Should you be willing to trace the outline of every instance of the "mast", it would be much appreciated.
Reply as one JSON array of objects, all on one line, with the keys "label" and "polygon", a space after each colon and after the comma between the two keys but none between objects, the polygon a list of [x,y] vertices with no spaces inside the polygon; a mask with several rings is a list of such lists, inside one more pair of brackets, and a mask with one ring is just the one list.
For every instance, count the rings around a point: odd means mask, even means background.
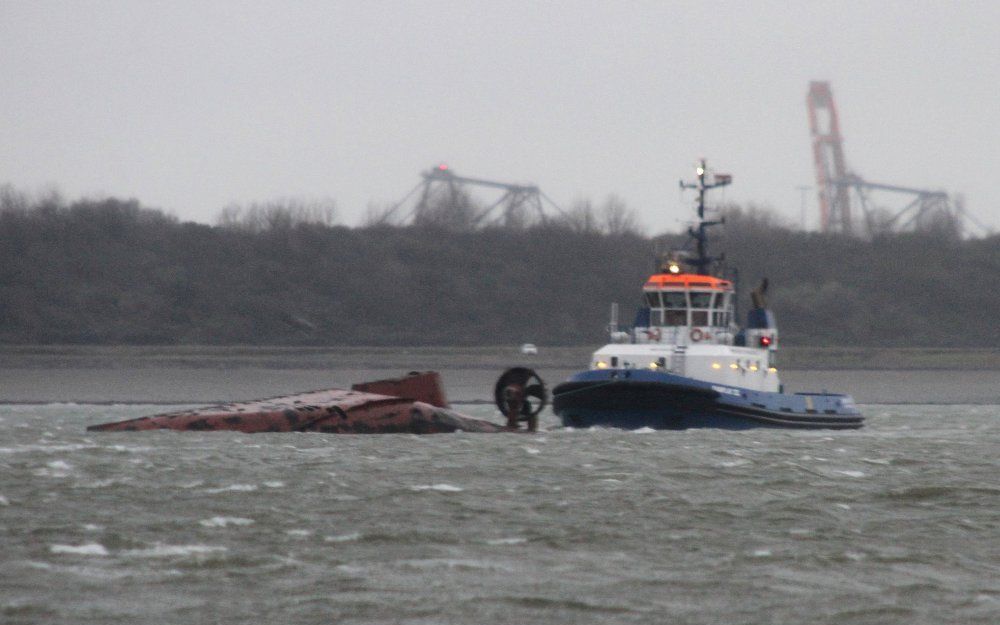
[{"label": "mast", "polygon": [[710,268],[713,262],[724,259],[722,256],[716,257],[709,256],[707,247],[708,239],[707,228],[721,224],[725,220],[711,221],[705,221],[705,197],[706,191],[719,187],[730,185],[733,176],[726,174],[713,174],[711,183],[706,181],[706,160],[702,158],[696,170],[697,176],[697,181],[693,183],[680,182],[680,188],[685,189],[696,189],[698,193],[698,202],[697,206],[698,218],[697,227],[688,227],[688,234],[695,241],[697,257],[685,259],[684,262],[694,268],[697,275],[711,275]]}]

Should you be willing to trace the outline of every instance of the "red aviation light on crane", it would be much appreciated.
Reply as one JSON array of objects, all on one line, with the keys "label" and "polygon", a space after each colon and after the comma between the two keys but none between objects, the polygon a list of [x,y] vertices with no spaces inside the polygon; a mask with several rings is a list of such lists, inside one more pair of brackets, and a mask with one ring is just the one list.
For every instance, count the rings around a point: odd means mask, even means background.
[{"label": "red aviation light on crane", "polygon": [[761,336],[759,339],[759,343],[761,347],[769,347],[772,343],[773,339],[769,336]]},{"label": "red aviation light on crane", "polygon": [[440,171],[447,171],[449,168],[448,164],[442,163],[438,165],[437,169]]}]

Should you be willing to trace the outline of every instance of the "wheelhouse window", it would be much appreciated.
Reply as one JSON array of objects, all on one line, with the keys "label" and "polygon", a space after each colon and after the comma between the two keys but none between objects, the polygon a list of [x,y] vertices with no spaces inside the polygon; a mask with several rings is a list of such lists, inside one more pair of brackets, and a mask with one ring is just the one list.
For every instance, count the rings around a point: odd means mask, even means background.
[{"label": "wheelhouse window", "polygon": [[662,293],[665,308],[672,309],[687,309],[687,296],[686,292],[680,291],[668,291]]},{"label": "wheelhouse window", "polygon": [[714,293],[713,301],[712,324],[715,327],[728,327],[730,323],[729,294],[722,292]]},{"label": "wheelhouse window", "polygon": [[692,292],[690,295],[691,303],[691,307],[697,309],[707,309],[711,307],[713,293],[709,292]]},{"label": "wheelhouse window", "polygon": [[665,309],[663,315],[663,326],[682,326],[687,325],[687,293],[683,291],[666,291],[661,293]]},{"label": "wheelhouse window", "polygon": [[653,309],[660,308],[662,307],[662,305],[659,292],[646,292],[645,294],[648,306]]},{"label": "wheelhouse window", "polygon": [[682,326],[687,325],[686,311],[680,310],[666,310],[664,313],[664,321],[663,325],[668,326]]},{"label": "wheelhouse window", "polygon": [[710,292],[690,292],[691,310],[691,326],[705,326],[709,325],[709,310],[711,307],[714,293]]}]

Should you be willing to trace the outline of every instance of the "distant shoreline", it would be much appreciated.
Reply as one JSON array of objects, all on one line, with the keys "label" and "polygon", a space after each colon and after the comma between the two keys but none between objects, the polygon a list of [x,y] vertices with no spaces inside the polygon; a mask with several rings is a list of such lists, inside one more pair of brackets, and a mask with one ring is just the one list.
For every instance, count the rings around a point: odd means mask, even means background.
[{"label": "distant shoreline", "polygon": [[[538,355],[524,355],[514,346],[450,347],[446,346],[394,347],[325,346],[321,347],[277,346],[176,346],[0,345],[0,369],[53,369],[76,368],[126,369],[159,368],[220,369],[256,368],[265,369],[393,369],[409,370],[442,368],[497,369],[513,365],[524,365],[539,368],[575,368],[584,366],[595,346],[540,346]],[[916,348],[852,347],[794,347],[781,347],[778,353],[778,368],[789,370],[1000,370],[1000,348]]]}]

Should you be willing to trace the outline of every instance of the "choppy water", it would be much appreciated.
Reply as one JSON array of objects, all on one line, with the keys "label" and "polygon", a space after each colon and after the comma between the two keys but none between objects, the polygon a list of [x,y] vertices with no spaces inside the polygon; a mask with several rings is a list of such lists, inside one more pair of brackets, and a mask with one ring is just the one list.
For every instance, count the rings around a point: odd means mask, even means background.
[{"label": "choppy water", "polygon": [[[1000,406],[865,406],[869,427],[855,432],[748,431],[627,432],[554,430],[534,435],[353,436],[171,432],[95,434],[83,431],[87,424],[162,411],[164,406],[0,405],[0,620],[4,623],[815,623],[1000,623],[1000,460]],[[489,418],[492,408],[474,405],[465,411]]]}]

